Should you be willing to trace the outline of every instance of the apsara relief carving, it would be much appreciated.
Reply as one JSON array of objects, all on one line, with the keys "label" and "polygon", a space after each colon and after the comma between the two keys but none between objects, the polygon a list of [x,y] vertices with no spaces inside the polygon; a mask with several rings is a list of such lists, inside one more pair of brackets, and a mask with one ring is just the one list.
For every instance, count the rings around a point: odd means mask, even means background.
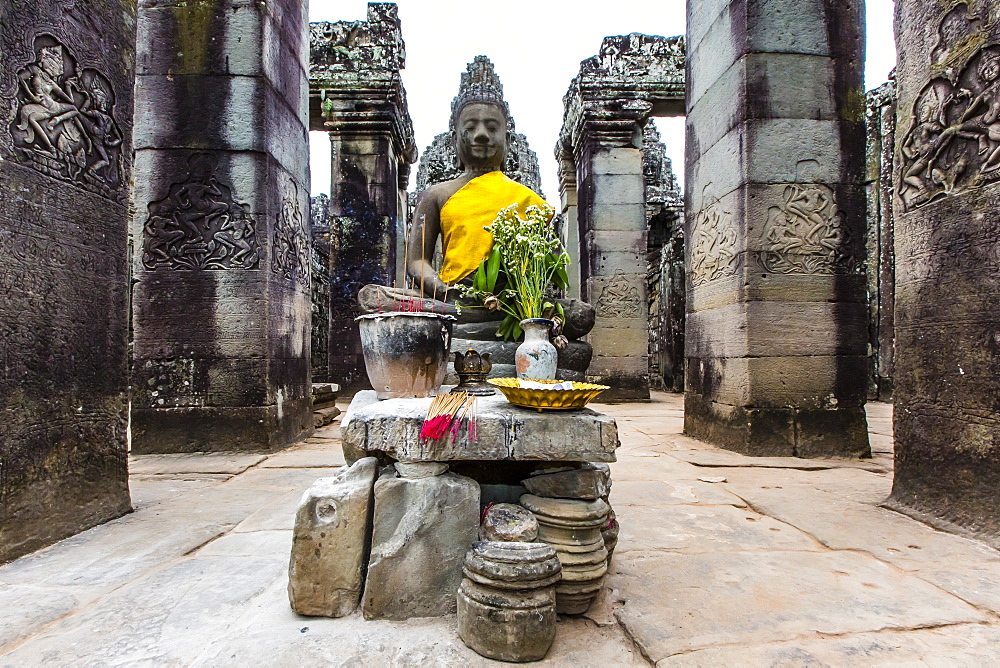
[{"label": "apsara relief carving", "polygon": [[691,259],[691,277],[694,285],[700,285],[719,278],[736,274],[739,269],[739,256],[737,250],[737,234],[732,213],[724,210],[718,200],[713,200],[697,214],[692,234]]},{"label": "apsara relief carving", "polygon": [[[970,14],[967,5],[960,3],[943,18],[939,30],[939,41],[932,54],[934,70],[942,73],[930,80],[913,103],[911,127],[901,142],[899,194],[907,211],[922,206],[940,197],[956,194],[1000,179],[1000,45],[992,44],[974,50],[966,48],[979,33],[980,20]],[[962,59],[962,54],[971,51],[972,55]]]},{"label": "apsara relief carving", "polygon": [[640,296],[638,287],[631,282],[620,269],[603,288],[600,295],[595,304],[595,309],[598,316],[610,318],[638,318],[640,314]]},{"label": "apsara relief carving", "polygon": [[271,253],[271,266],[272,272],[305,285],[309,284],[309,240],[299,201],[297,185],[292,181],[288,181],[283,198],[282,206],[275,223]]},{"label": "apsara relief carving", "polygon": [[848,239],[847,230],[835,201],[834,193],[828,186],[816,184],[790,184],[785,187],[781,204],[770,207],[761,240],[761,250],[756,257],[762,269],[771,273],[796,274],[833,274],[846,272],[852,265],[851,256],[845,252]]},{"label": "apsara relief carving", "polygon": [[148,205],[149,216],[144,227],[143,265],[150,270],[162,267],[173,269],[255,269],[259,263],[260,253],[256,233],[256,223],[248,205],[235,201],[231,188],[217,177],[217,160],[212,154],[194,154],[189,160],[187,177],[182,181],[171,185],[167,196]]},{"label": "apsara relief carving", "polygon": [[35,39],[35,59],[17,72],[16,111],[9,128],[17,160],[29,165],[43,174],[74,183],[106,197],[115,198],[120,194],[121,182],[123,133],[115,119],[115,94],[109,80],[95,69],[78,68],[76,60],[66,47],[50,35],[41,35]]}]

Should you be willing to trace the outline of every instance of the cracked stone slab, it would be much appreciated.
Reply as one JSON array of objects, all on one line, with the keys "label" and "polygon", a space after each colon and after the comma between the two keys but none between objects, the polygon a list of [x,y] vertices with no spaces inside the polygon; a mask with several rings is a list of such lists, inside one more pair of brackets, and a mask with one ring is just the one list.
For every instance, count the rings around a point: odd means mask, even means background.
[{"label": "cracked stone slab", "polygon": [[755,645],[790,640],[807,632],[832,635],[988,621],[988,615],[920,579],[867,556],[851,552],[721,552],[710,555],[615,553],[616,572],[608,584],[623,591],[626,602],[615,614],[648,658],[656,662],[681,653],[727,645]]},{"label": "cracked stone slab", "polygon": [[615,418],[590,410],[541,412],[517,407],[509,403],[502,394],[477,398],[478,440],[470,440],[467,429],[463,427],[455,440],[444,438],[428,442],[419,439],[419,432],[432,399],[393,399],[378,401],[373,390],[357,393],[342,423],[341,434],[345,452],[366,453],[385,453],[403,462],[470,460],[524,460],[613,462],[620,443]]},{"label": "cracked stone slab", "polygon": [[659,550],[693,553],[758,550],[821,550],[821,546],[811,537],[792,526],[746,509],[729,506],[668,505],[659,507],[615,505],[615,511],[621,528],[615,553],[615,561],[620,553]]},{"label": "cracked stone slab", "polygon": [[823,544],[835,549],[861,550],[905,570],[910,571],[969,602],[986,607],[1000,613],[1000,552],[978,541],[939,531],[894,511],[873,505],[842,500],[829,493],[802,485],[779,488],[744,484],[730,486],[758,510],[808,532]]},{"label": "cracked stone slab", "polygon": [[700,449],[670,451],[670,455],[701,467],[745,467],[784,468],[804,470],[819,470],[837,468],[857,468],[878,473],[886,473],[886,467],[877,461],[857,459],[807,459],[792,457],[752,457],[720,449]]},{"label": "cracked stone slab", "polygon": [[803,638],[792,641],[755,646],[730,646],[702,650],[661,660],[656,663],[657,668],[742,665],[761,666],[836,666],[846,668],[866,668],[876,665],[986,666],[1000,664],[1000,627],[970,624],[951,626],[941,629],[923,629],[901,632],[863,633],[834,638]]},{"label": "cracked stone slab", "polygon": [[129,476],[144,476],[182,474],[220,474],[237,475],[258,464],[266,459],[266,455],[254,454],[219,453],[185,453],[181,454],[134,455],[129,458]]},{"label": "cracked stone slab", "polygon": [[721,485],[700,481],[644,481],[623,480],[614,482],[609,499],[614,508],[622,505],[660,507],[670,505],[726,505],[745,507],[746,503],[737,496],[727,491]]}]

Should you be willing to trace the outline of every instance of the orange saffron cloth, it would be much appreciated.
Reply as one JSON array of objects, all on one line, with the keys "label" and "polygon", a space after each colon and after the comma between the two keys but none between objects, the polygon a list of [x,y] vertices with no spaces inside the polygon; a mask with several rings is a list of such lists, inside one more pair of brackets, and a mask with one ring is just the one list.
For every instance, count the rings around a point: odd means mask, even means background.
[{"label": "orange saffron cloth", "polygon": [[440,212],[443,262],[439,275],[442,281],[450,285],[457,283],[476,270],[492,251],[493,235],[483,227],[491,224],[500,210],[516,203],[519,214],[524,215],[526,208],[532,205],[545,205],[545,201],[532,190],[514,181],[498,170],[472,179],[447,200]]}]

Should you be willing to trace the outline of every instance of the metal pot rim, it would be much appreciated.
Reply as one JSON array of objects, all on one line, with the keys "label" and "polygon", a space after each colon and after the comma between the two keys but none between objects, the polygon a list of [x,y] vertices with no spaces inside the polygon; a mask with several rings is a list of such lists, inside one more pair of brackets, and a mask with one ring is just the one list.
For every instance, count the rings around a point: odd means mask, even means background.
[{"label": "metal pot rim", "polygon": [[451,315],[422,312],[392,311],[390,312],[385,312],[369,314],[365,314],[357,317],[353,320],[358,321],[370,319],[375,319],[400,316],[414,317],[435,318],[448,321],[457,321],[456,317]]}]

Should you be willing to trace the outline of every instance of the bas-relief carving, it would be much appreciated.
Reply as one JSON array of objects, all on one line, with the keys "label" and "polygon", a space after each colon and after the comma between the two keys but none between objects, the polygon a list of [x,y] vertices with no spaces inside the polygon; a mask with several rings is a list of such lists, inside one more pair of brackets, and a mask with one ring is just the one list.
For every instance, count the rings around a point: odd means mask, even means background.
[{"label": "bas-relief carving", "polygon": [[640,296],[638,287],[632,284],[620,269],[604,286],[595,304],[596,313],[598,317],[617,318],[638,318],[640,314]]},{"label": "bas-relief carving", "polygon": [[691,266],[690,270],[693,284],[700,285],[716,279],[736,274],[740,267],[739,256],[737,249],[737,234],[733,214],[724,210],[719,200],[713,200],[696,215],[692,237],[691,256]]},{"label": "bas-relief carving", "polygon": [[899,194],[906,210],[911,210],[944,196],[959,194],[969,189],[1000,180],[1000,45],[994,43],[972,50],[968,46],[986,38],[981,28],[984,22],[970,12],[966,3],[960,3],[944,16],[939,27],[937,43],[931,54],[931,70],[935,73],[913,103],[911,127],[900,145],[901,160]]},{"label": "bas-relief carving", "polygon": [[284,193],[282,206],[275,224],[271,253],[271,268],[274,273],[305,285],[309,285],[309,239],[299,201],[297,185],[293,181],[289,181]]},{"label": "bas-relief carving", "polygon": [[16,110],[9,129],[17,160],[29,165],[43,174],[74,183],[90,191],[112,199],[122,197],[122,164],[121,149],[123,138],[120,127],[114,119],[115,93],[108,78],[96,70],[78,67],[76,58],[52,35],[39,35],[34,42],[35,60],[27,64],[17,72]]},{"label": "bas-relief carving", "polygon": [[143,265],[150,270],[162,267],[173,269],[256,269],[259,263],[260,255],[256,232],[256,223],[247,205],[234,200],[231,187],[220,180],[217,174],[217,159],[209,154],[194,154],[189,160],[187,177],[183,181],[172,184],[166,197],[148,204],[149,216],[144,226]]},{"label": "bas-relief carving", "polygon": [[761,250],[757,255],[757,262],[766,272],[784,274],[834,274],[848,272],[853,266],[853,259],[847,251],[848,233],[836,204],[833,191],[825,185],[813,184],[790,184],[785,187],[782,202],[769,208],[761,239]]}]

